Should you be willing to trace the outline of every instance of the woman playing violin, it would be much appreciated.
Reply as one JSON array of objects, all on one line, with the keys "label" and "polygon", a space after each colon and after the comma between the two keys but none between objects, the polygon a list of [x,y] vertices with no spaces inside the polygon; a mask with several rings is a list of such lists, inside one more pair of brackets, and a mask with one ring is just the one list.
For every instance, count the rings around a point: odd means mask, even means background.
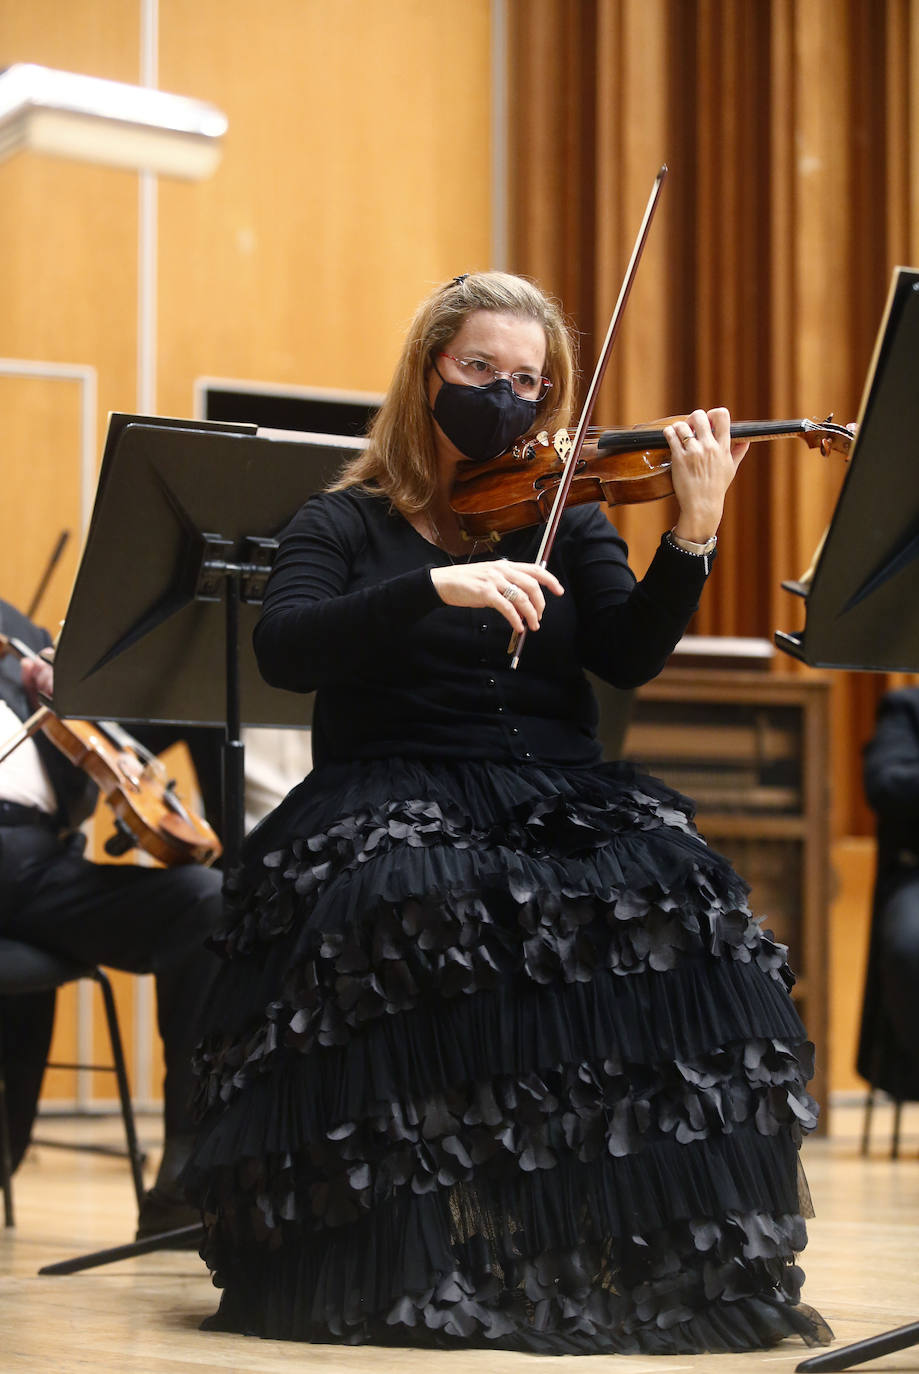
[{"label": "woman playing violin", "polygon": [[[539,529],[513,530],[495,548],[463,539],[449,499],[458,462],[494,460],[523,436],[567,423],[574,390],[574,344],[557,306],[525,279],[489,272],[454,279],[421,304],[367,446],[285,531],[254,640],[262,672],[273,685],[316,694],[313,771],[253,834],[222,946],[227,956],[209,1037],[200,1054],[203,1131],[187,1178],[209,1224],[205,1255],[224,1294],[209,1327],[303,1340],[494,1347],[556,1354],[738,1350],[766,1347],[795,1332],[811,1344],[829,1337],[821,1317],[799,1303],[795,1253],[805,1242],[795,1173],[801,1134],[815,1123],[804,1031],[790,1002],[785,954],[751,917],[742,880],[694,831],[691,804],[658,781],[601,759],[587,668],[624,687],[656,675],[689,623],[710,570],[725,495],[746,445],[731,445],[728,412],[699,410],[667,430],[680,515],[640,582],[629,569],[625,544],[596,505],[566,511],[547,568],[536,563]],[[530,632],[518,670],[510,670],[508,630]]]}]

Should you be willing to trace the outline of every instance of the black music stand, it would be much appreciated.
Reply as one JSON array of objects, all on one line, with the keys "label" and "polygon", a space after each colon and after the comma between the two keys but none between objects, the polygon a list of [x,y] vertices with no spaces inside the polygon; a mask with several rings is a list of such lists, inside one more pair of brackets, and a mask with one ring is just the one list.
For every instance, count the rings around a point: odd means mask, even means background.
[{"label": "black music stand", "polygon": [[[111,418],[87,540],[55,658],[54,710],[78,718],[222,727],[224,889],[239,866],[244,817],[244,746],[240,736],[241,725],[302,727],[310,722],[311,698],[269,687],[261,678],[251,648],[251,636],[281,530],[310,494],[322,488],[357,446],[334,436],[288,435],[247,426],[115,414]],[[41,1274],[69,1273],[188,1240],[201,1228],[193,1226],[41,1268]]]},{"label": "black music stand", "polygon": [[[871,671],[919,672],[919,390],[915,381],[919,348],[919,271],[897,268],[894,275],[860,409],[858,435],[852,448],[850,465],[809,587],[787,582],[785,588],[806,597],[806,626],[800,634],[775,633],[776,645],[811,666]],[[795,1368],[808,1374],[838,1371],[919,1343],[919,1321],[839,1349],[808,1358]]]},{"label": "black music stand", "polygon": [[775,633],[776,646],[812,667],[891,672],[919,672],[919,501],[919,387],[916,380],[919,357],[919,270],[896,268],[862,400],[857,437],[851,449],[849,467],[810,584],[783,583],[786,589],[806,598],[806,628],[798,634]]}]

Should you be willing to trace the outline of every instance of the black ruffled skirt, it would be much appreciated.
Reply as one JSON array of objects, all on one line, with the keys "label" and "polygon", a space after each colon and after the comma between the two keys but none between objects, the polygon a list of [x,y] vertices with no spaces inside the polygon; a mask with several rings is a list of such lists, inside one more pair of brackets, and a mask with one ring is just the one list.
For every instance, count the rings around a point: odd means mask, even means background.
[{"label": "black ruffled skirt", "polygon": [[726,1351],[764,1348],[796,1333],[810,1344],[831,1338],[823,1319],[798,1301],[808,1202],[797,1151],[817,1112],[806,1090],[813,1055],[790,997],[785,953],[750,916],[743,882],[694,830],[688,801],[620,764],[572,770],[389,761],[318,769],[252,834],[229,925],[218,942],[227,959],[198,1066],[203,1127],[186,1180],[209,1228],[203,1254],[222,1292],[219,1310],[204,1325],[273,1338],[396,1345],[479,1346],[557,1354]]}]

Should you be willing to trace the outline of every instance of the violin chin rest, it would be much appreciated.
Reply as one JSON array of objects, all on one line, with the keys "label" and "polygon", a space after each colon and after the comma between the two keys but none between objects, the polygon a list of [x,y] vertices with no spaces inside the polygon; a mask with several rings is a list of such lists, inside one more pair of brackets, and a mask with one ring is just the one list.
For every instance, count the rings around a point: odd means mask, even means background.
[{"label": "violin chin rest", "polygon": [[115,830],[105,841],[103,847],[105,853],[111,857],[121,857],[137,846],[137,840],[128,827],[119,817],[115,819]]}]

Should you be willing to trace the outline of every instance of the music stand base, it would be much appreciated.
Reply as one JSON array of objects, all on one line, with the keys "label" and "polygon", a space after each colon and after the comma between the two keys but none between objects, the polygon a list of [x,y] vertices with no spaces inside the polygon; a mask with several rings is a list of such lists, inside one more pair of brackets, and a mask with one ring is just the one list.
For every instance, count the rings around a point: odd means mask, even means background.
[{"label": "music stand base", "polygon": [[796,1366],[796,1371],[803,1371],[808,1374],[812,1371],[843,1371],[851,1367],[915,1345],[919,1344],[919,1322],[914,1322],[836,1350],[809,1358]]},{"label": "music stand base", "polygon": [[189,1226],[168,1231],[126,1244],[82,1255],[69,1260],[61,1261],[44,1266],[38,1271],[40,1275],[65,1275],[161,1249],[173,1247],[176,1242],[185,1242],[178,1248],[186,1248],[187,1243],[197,1236],[203,1241],[206,1232],[202,1224],[194,1224]]}]

